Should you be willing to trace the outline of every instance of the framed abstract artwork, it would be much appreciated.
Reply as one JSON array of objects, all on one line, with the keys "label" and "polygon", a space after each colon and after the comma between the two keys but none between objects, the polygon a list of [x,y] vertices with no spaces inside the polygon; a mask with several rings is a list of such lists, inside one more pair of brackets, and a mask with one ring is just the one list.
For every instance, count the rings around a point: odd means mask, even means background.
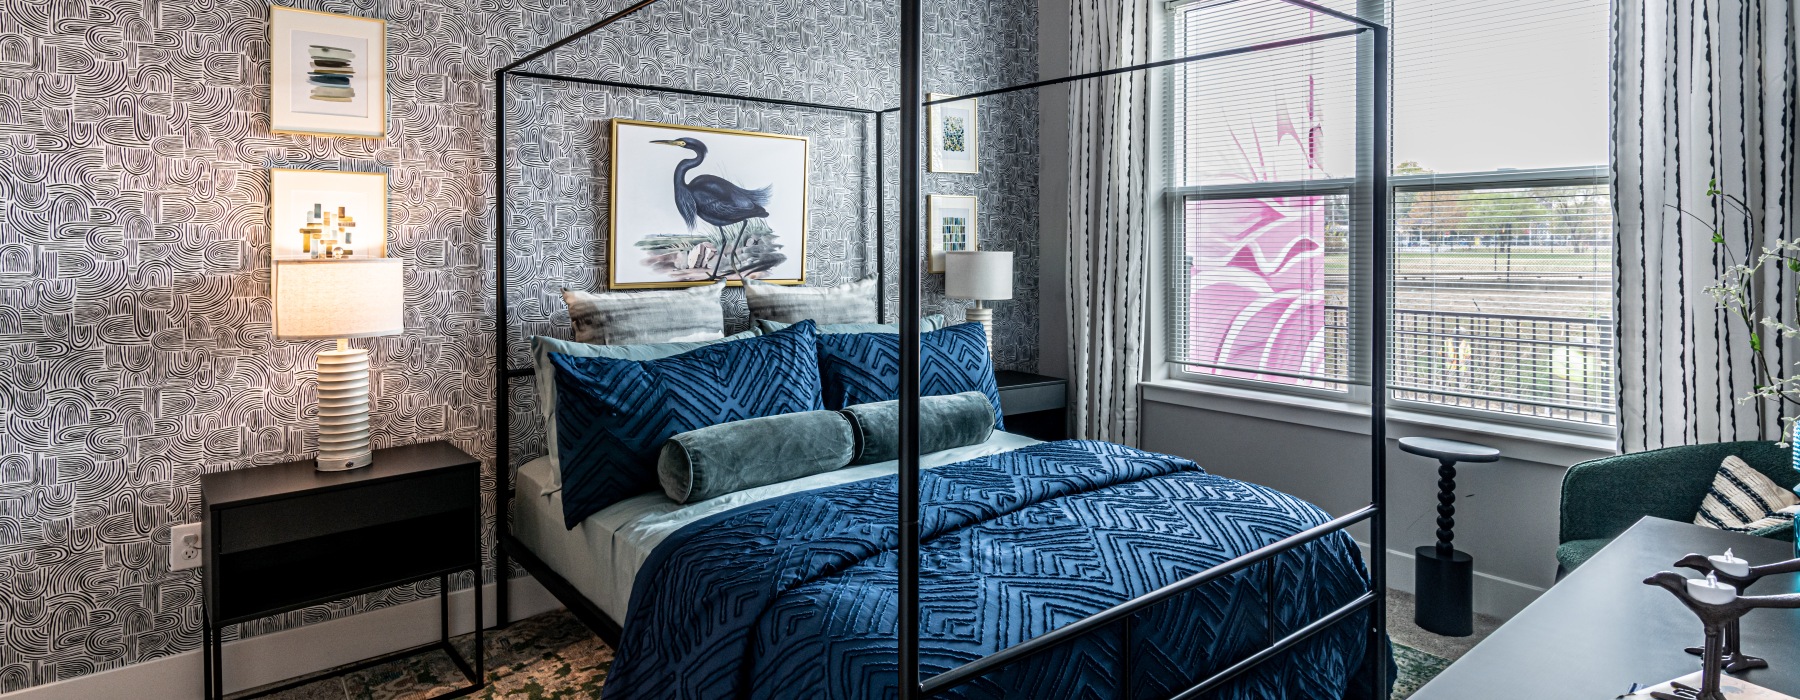
[{"label": "framed abstract artwork", "polygon": [[944,260],[946,252],[978,250],[978,202],[975,196],[929,195],[928,200],[928,273],[940,274],[945,271]]},{"label": "framed abstract artwork", "polygon": [[385,43],[386,23],[381,20],[282,7],[270,7],[269,25],[271,105],[270,110],[271,131],[276,133],[377,138],[386,136]]},{"label": "framed abstract artwork", "polygon": [[647,288],[697,286],[723,280],[737,285],[747,278],[778,284],[802,284],[805,277],[809,142],[805,137],[614,119],[611,131],[611,233],[608,246],[610,288]]},{"label": "framed abstract artwork", "polygon": [[[929,168],[930,172],[955,173],[978,173],[979,133],[978,108],[975,100],[963,100],[929,107],[930,156]],[[931,93],[926,98],[931,101],[953,97],[947,94]]]},{"label": "framed abstract artwork", "polygon": [[374,173],[289,169],[271,169],[270,174],[271,201],[268,220],[272,258],[280,260],[306,258],[386,258],[387,206],[388,178],[386,173]]}]

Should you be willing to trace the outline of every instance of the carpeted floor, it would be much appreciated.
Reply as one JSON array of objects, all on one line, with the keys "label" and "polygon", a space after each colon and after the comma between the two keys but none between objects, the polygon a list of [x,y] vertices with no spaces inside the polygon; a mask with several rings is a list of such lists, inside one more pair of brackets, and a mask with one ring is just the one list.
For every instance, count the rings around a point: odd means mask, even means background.
[{"label": "carpeted floor", "polygon": [[[504,630],[491,633],[487,641],[490,685],[474,698],[528,698],[532,700],[571,700],[597,697],[612,660],[612,651],[568,613],[558,610],[521,621]],[[336,678],[329,678],[266,697],[272,700],[419,700],[463,685],[463,677],[448,658],[440,653],[399,661]],[[1388,614],[1399,671],[1392,697],[1402,700],[1432,678],[1499,623],[1491,618],[1477,620],[1477,637],[1457,639],[1438,637],[1411,625],[1412,596],[1390,592]],[[472,635],[453,640],[466,655],[472,647]]]}]

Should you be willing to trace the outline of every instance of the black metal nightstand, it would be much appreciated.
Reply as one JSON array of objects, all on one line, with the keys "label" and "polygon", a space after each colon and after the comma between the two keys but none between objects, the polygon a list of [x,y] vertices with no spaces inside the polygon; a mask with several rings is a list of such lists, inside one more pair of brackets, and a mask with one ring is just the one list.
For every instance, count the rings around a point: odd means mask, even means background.
[{"label": "black metal nightstand", "polygon": [[996,378],[1007,431],[1042,440],[1060,440],[1067,438],[1067,380],[1058,378],[1016,371],[996,371]]},{"label": "black metal nightstand", "polygon": [[[480,462],[445,441],[376,450],[372,466],[351,471],[319,472],[313,460],[207,474],[200,480],[203,503],[205,696],[210,700],[223,697],[220,631],[226,626],[433,577],[439,578],[441,635],[438,642],[377,657],[332,674],[348,673],[403,657],[435,651],[447,652],[471,684],[438,697],[459,697],[483,688],[485,674],[481,627]],[[473,666],[449,644],[448,574],[466,570],[475,571],[475,657]],[[298,682],[256,693],[262,695],[294,687]]]}]

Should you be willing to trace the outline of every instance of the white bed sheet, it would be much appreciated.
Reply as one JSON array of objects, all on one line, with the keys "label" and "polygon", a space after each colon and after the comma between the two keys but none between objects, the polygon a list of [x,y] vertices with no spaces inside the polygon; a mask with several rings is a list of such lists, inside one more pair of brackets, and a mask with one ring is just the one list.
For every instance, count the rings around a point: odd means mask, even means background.
[{"label": "white bed sheet", "polygon": [[[564,529],[560,491],[553,490],[552,471],[547,457],[531,461],[518,470],[513,523],[515,535],[541,559],[614,620],[624,624],[636,574],[658,544],[685,525],[720,512],[789,494],[896,473],[897,460],[848,468],[730,494],[694,504],[678,505],[659,492],[630,498],[593,514],[573,529]],[[985,443],[928,454],[921,458],[921,468],[931,468],[1022,448],[1040,442],[1028,437],[997,431]]]}]

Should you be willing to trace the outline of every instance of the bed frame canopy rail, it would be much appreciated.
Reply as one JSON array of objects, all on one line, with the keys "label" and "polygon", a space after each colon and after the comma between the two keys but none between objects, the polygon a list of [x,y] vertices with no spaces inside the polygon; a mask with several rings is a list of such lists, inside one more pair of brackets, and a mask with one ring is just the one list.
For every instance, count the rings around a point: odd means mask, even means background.
[{"label": "bed frame canopy rail", "polygon": [[[532,367],[510,368],[507,295],[507,164],[505,98],[509,77],[567,82],[862,115],[874,120],[875,163],[876,255],[880,294],[886,294],[885,117],[898,114],[899,150],[897,240],[900,292],[896,312],[900,335],[899,420],[899,507],[898,686],[901,700],[936,697],[978,678],[1090,634],[1117,633],[1121,640],[1121,697],[1133,699],[1131,660],[1135,618],[1165,601],[1362,522],[1368,522],[1370,589],[1349,602],[1277,639],[1273,611],[1268,615],[1270,644],[1170,697],[1181,700],[1197,698],[1365,609],[1370,650],[1386,643],[1386,374],[1389,340],[1383,331],[1367,333],[1367,375],[1346,383],[1370,386],[1368,503],[1356,510],[1241,555],[1100,612],[922,680],[919,667],[919,440],[918,436],[921,286],[921,121],[926,107],[1361,35],[1358,62],[1367,61],[1368,98],[1358,117],[1369,121],[1359,140],[1359,196],[1364,202],[1369,277],[1367,306],[1375,318],[1386,318],[1391,261],[1385,247],[1392,206],[1385,194],[1389,166],[1389,80],[1390,30],[1385,24],[1323,6],[1311,0],[1260,0],[1292,6],[1342,21],[1345,29],[1043,80],[927,101],[923,87],[922,0],[899,0],[899,106],[876,109],[526,71],[525,66],[662,0],[640,0],[622,10],[512,62],[495,73],[495,194],[497,506],[497,624],[505,626],[510,595],[507,559],[516,560],[604,641],[617,646],[621,627],[507,531],[515,480],[511,463],[511,382],[534,375]],[[1386,698],[1390,682],[1386,655],[1371,650],[1365,671],[1378,697]],[[888,321],[888,303],[878,304],[884,322]],[[1274,584],[1264,576],[1265,601]]]}]

